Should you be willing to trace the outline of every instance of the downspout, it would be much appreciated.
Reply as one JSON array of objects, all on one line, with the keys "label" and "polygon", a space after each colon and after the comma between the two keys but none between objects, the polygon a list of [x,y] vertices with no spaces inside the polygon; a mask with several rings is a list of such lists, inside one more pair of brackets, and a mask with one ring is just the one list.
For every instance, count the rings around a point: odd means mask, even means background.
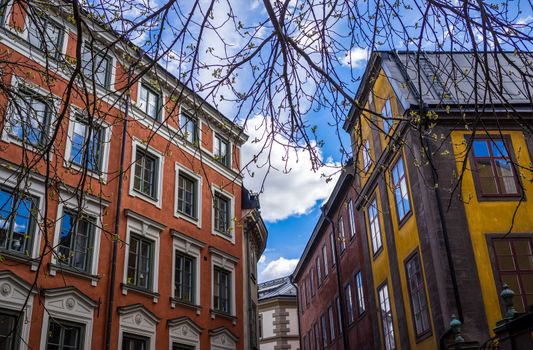
[{"label": "downspout", "polygon": [[[342,283],[340,277],[341,273],[340,268],[340,257],[337,250],[337,245],[335,241],[333,245],[335,257],[335,266],[337,278],[337,286],[338,290],[339,300],[341,307],[339,311],[341,312],[342,325],[341,326],[343,330],[343,349],[350,349],[349,344],[348,336],[347,321],[345,313],[345,298],[342,294],[343,292]],[[332,227],[333,234],[335,237],[335,226],[332,220],[328,216],[325,211],[324,207],[320,207],[324,217]]]},{"label": "downspout", "polygon": [[[127,131],[130,101],[130,94],[127,92],[125,103],[125,107],[120,158],[120,170],[118,179],[117,202],[115,216],[115,228],[114,226],[115,237],[113,237],[112,259],[111,264],[109,292],[108,299],[106,320],[105,329],[105,349],[109,350],[110,348],[113,314],[114,302],[116,271],[116,265],[118,250],[118,242],[121,213],[122,196],[123,188],[122,181],[123,183]],[[129,88],[132,73],[131,68],[128,71],[127,86],[125,87]]]},{"label": "downspout", "polygon": [[[248,325],[251,325],[250,318],[252,316],[251,299],[251,288],[250,277],[251,279],[250,262],[249,252],[250,246],[250,240],[249,238],[250,234],[248,229],[245,233],[245,238],[246,264],[247,266],[245,270],[247,271],[246,282],[247,286],[248,314]],[[250,348],[253,343],[251,336],[251,328],[248,332],[249,342]]]},{"label": "downspout", "polygon": [[297,304],[298,320],[298,330],[300,346],[299,348],[302,349],[303,347],[302,335],[301,328],[301,323],[300,321],[301,313],[299,301],[302,299],[298,297],[300,296],[300,290],[298,286],[294,281],[294,276],[292,273],[290,276],[290,281],[294,286],[296,288],[297,294],[297,301],[296,306]]}]

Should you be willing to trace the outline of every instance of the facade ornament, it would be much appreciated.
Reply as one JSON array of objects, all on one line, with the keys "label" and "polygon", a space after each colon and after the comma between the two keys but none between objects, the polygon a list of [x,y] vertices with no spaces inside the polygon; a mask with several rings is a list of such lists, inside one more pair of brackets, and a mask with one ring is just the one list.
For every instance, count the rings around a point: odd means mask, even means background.
[{"label": "facade ornament", "polygon": [[454,336],[453,340],[453,344],[462,343],[466,340],[461,336],[461,328],[462,324],[460,320],[457,318],[455,314],[452,314],[451,320],[450,323],[450,327]]},{"label": "facade ornament", "polygon": [[504,316],[504,319],[510,319],[514,318],[517,312],[514,306],[513,300],[515,293],[507,284],[503,284],[503,289],[500,295],[506,307],[506,312]]}]

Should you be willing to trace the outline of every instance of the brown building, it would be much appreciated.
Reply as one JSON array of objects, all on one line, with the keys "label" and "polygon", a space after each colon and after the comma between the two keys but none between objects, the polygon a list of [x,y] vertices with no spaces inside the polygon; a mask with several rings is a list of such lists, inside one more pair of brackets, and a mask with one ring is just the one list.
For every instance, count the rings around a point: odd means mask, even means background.
[{"label": "brown building", "polygon": [[[0,337],[4,343],[1,347],[11,349],[248,349],[257,332],[248,328],[254,321],[253,288],[248,280],[256,275],[255,264],[265,245],[266,233],[256,205],[248,203],[243,207],[243,190],[240,170],[240,146],[248,139],[241,129],[183,85],[167,71],[152,63],[129,43],[122,42],[86,17],[81,33],[73,23],[70,2],[43,3],[41,9],[3,0],[0,22],[1,84],[14,94],[0,94],[0,217],[2,221],[0,232]],[[68,82],[80,60],[87,85]],[[83,57],[77,57],[79,39]]]},{"label": "brown building", "polygon": [[301,343],[304,350],[328,348],[329,349],[373,349],[377,347],[372,336],[375,315],[372,311],[375,307],[367,289],[371,282],[369,274],[364,271],[368,257],[365,253],[367,241],[361,233],[360,224],[353,206],[356,196],[353,187],[353,168],[350,162],[343,171],[328,201],[323,207],[323,211],[294,272],[292,278],[298,289],[300,330]]},{"label": "brown building", "polygon": [[259,302],[260,350],[275,350],[279,349],[290,350],[301,350],[299,332],[297,291],[295,287],[291,282],[289,276],[261,283],[259,286]]}]

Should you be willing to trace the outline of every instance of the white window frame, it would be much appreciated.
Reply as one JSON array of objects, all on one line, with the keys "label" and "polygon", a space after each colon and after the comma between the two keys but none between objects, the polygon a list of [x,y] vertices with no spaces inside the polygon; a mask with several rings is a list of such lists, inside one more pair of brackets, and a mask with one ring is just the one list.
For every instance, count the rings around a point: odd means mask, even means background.
[{"label": "white window frame", "polygon": [[[158,208],[161,208],[162,202],[163,185],[164,162],[165,158],[163,154],[157,150],[150,146],[143,145],[142,142],[137,139],[132,139],[132,148],[130,170],[130,177],[129,196],[136,197],[142,199],[152,204]],[[157,194],[157,201],[149,197],[134,189],[134,179],[136,164],[136,153],[137,149],[138,149],[144,152],[149,152],[151,156],[152,156],[158,159],[158,163],[157,186],[156,190]]]},{"label": "white window frame", "polygon": [[[109,64],[110,68],[109,75],[108,80],[109,78],[108,86],[101,86],[95,80],[96,89],[99,94],[105,94],[111,91],[112,92],[116,91],[115,85],[116,77],[116,65],[117,59],[111,50],[107,50],[103,49],[101,45],[95,44],[93,47],[94,53],[99,54],[105,53],[105,56],[110,60]],[[88,40],[84,40],[82,48],[82,55],[89,51],[90,54],[90,45]],[[83,72],[84,67],[82,67]],[[89,88],[92,86],[88,86]],[[81,73],[84,74],[84,72]]]},{"label": "white window frame", "polygon": [[[371,239],[372,251],[373,255],[377,254],[383,246],[381,234],[380,218],[378,206],[377,201],[377,197],[373,197],[367,209],[367,213],[370,232]],[[371,216],[371,208],[374,208],[375,212],[375,216]]]},{"label": "white window frame", "polygon": [[383,106],[380,115],[381,113],[383,124],[383,130],[386,135],[388,135],[392,129],[393,126],[392,111],[391,99],[389,98],[388,97]]},{"label": "white window frame", "polygon": [[[126,252],[124,260],[124,267],[122,285],[122,294],[127,296],[129,287],[127,281],[127,268],[129,261],[129,256],[128,252],[130,241],[132,234],[153,241],[154,246],[153,253],[152,270],[153,274],[151,277],[151,285],[148,291],[157,295],[158,291],[159,259],[160,251],[160,235],[165,226],[143,216],[128,209],[126,212],[127,219],[126,236]],[[159,296],[153,295],[153,302],[158,303]]]},{"label": "white window frame", "polygon": [[321,263],[321,258],[319,255],[316,259],[317,278],[318,287],[319,286],[322,284],[322,270]]},{"label": "white window frame", "polygon": [[324,269],[324,278],[328,276],[329,272],[329,268],[327,254],[327,245],[325,242],[322,248],[322,253]]},{"label": "white window frame", "polygon": [[[163,122],[165,119],[165,96],[166,96],[162,89],[159,91],[154,87],[145,79],[140,79],[137,84],[137,94],[136,99],[134,103],[135,107],[140,111],[143,119],[150,122]],[[153,118],[146,112],[141,108],[141,90],[143,85],[147,86],[150,90],[159,94],[160,104],[157,117]]]},{"label": "white window frame", "polygon": [[[203,181],[201,176],[188,169],[176,162],[175,165],[175,176],[174,215],[176,218],[183,219],[192,223],[199,228],[203,227],[202,226],[202,213],[203,209],[202,202]],[[196,204],[197,218],[195,219],[184,214],[178,211],[178,195],[179,177],[180,173],[184,173],[188,177],[196,181],[196,190],[195,197]]]},{"label": "white window frame", "polygon": [[[0,271],[0,308],[15,312],[16,313],[21,312],[20,316],[22,319],[20,333],[21,338],[19,342],[19,350],[25,350],[29,349],[27,345],[29,340],[34,297],[37,293],[37,290],[33,289],[31,285],[19,277],[13,272],[8,270]],[[25,298],[29,295],[27,303]]]},{"label": "white window frame", "polygon": [[50,320],[70,321],[84,326],[83,337],[81,348],[86,349],[91,349],[91,344],[93,336],[92,332],[94,315],[94,311],[98,304],[89,298],[74,287],[65,287],[67,288],[54,289],[45,291],[44,310],[41,331],[41,349],[46,349],[47,337]]},{"label": "white window frame", "polygon": [[[211,310],[211,318],[215,318],[218,312],[214,311],[214,279],[215,267],[223,269],[231,273],[231,280],[230,291],[231,295],[230,300],[230,310],[229,315],[235,317],[236,317],[236,266],[238,262],[237,258],[223,252],[213,247],[210,247],[209,250],[211,257],[211,301],[210,305]],[[236,323],[236,318],[233,321],[234,326]]]},{"label": "white window frame", "polygon": [[[212,185],[211,214],[211,220],[212,234],[216,236],[220,237],[231,242],[231,243],[235,244],[235,199],[234,195],[226,191],[221,188],[218,188]],[[230,203],[230,213],[229,217],[230,221],[229,223],[230,227],[229,236],[217,231],[215,228],[215,220],[214,199],[217,192],[228,199]]]},{"label": "white window frame", "polygon": [[330,233],[330,246],[332,258],[332,266],[334,266],[336,265],[336,261],[335,246],[336,242],[333,233]]},{"label": "white window frame", "polygon": [[[100,180],[103,180],[103,184],[107,183],[107,179],[109,158],[109,154],[111,139],[111,125],[101,120],[93,121],[103,130],[102,149],[102,156],[100,173],[87,170],[87,174]],[[83,167],[74,163],[70,160],[72,149],[72,143],[74,131],[74,125],[77,121],[77,115],[81,118],[86,118],[86,115],[77,107],[71,107],[69,118],[68,133],[64,158],[64,166],[67,168],[71,168],[81,172],[83,171]]]},{"label": "white window frame", "polygon": [[[102,202],[97,198],[90,197],[85,194],[84,200],[81,204],[82,213],[86,213],[96,219],[95,224],[93,242],[93,253],[89,270],[86,273],[91,275],[91,285],[96,287],[98,280],[98,268],[99,264],[98,257],[100,256],[101,230],[103,223],[102,218],[108,203],[102,203],[106,206],[101,206]],[[63,191],[59,193],[61,200],[57,207],[56,222],[53,240],[53,246],[56,251],[58,248],[61,229],[62,219],[65,209],[69,210],[78,211],[79,207],[78,199],[70,194]],[[52,254],[49,274],[54,277],[62,268],[58,262],[56,254]]]},{"label": "white window frame", "polygon": [[354,215],[353,202],[351,198],[350,197],[348,204],[348,210],[350,229],[350,236],[351,238],[355,237],[356,233],[355,214]]},{"label": "white window frame", "polygon": [[363,140],[362,149],[363,169],[365,173],[369,171],[372,165],[372,160],[370,148],[370,143],[368,139]]},{"label": "white window frame", "polygon": [[[201,281],[201,263],[202,257],[201,250],[205,247],[205,243],[201,242],[182,233],[172,230],[171,233],[173,237],[172,273],[171,288],[171,307],[175,308],[178,303],[174,300],[175,292],[175,275],[176,251],[190,256],[195,259],[194,268],[194,303],[191,305],[200,306],[200,291],[202,286]],[[195,314],[200,315],[201,310],[198,307]]]},{"label": "white window frame", "polygon": [[[68,45],[69,34],[70,30],[68,25],[58,19],[62,19],[60,18],[46,14],[47,18],[55,23],[61,27],[63,36],[61,39],[61,48],[58,48],[57,57],[50,57],[55,63],[58,59],[58,57],[65,56]],[[30,16],[26,15],[24,21],[24,28],[21,35],[28,45],[29,51],[33,54],[37,53],[38,55],[39,61],[44,62],[46,59],[44,55],[44,51],[41,50],[41,48],[36,48],[30,43],[29,32],[30,20]],[[36,50],[31,49],[35,48]]]},{"label": "white window frame", "polygon": [[143,306],[139,304],[135,304],[133,305],[119,308],[119,330],[118,343],[116,347],[118,349],[122,349],[123,333],[128,333],[149,339],[149,350],[156,350],[156,330],[159,319],[152,314]]},{"label": "white window frame", "polygon": [[363,286],[362,277],[362,273],[363,272],[359,271],[355,273],[355,285],[357,298],[358,308],[358,314],[361,315],[366,311],[365,299]]},{"label": "white window frame", "polygon": [[344,227],[344,221],[342,217],[343,216],[339,216],[338,222],[338,226],[339,238],[340,242],[341,254],[345,252],[346,248],[346,239]]},{"label": "white window frame", "polygon": [[196,134],[195,136],[199,146],[200,144],[201,146],[201,133],[201,122],[200,118],[196,117],[193,112],[191,112],[186,108],[182,106],[181,105],[179,109],[178,120],[178,125],[177,134],[185,141],[189,144],[193,144],[183,135],[184,131],[182,130],[181,119],[182,115],[184,115],[191,120],[195,122],[196,126]]},{"label": "white window frame", "polygon": [[220,133],[215,131],[212,132],[213,136],[213,151],[212,153],[215,158],[217,155],[215,152],[215,145],[217,137],[226,142],[228,147],[227,151],[228,153],[228,163],[227,165],[221,162],[220,160],[216,159],[216,162],[227,168],[232,168],[233,154],[232,155],[233,144],[228,138],[224,136]]}]

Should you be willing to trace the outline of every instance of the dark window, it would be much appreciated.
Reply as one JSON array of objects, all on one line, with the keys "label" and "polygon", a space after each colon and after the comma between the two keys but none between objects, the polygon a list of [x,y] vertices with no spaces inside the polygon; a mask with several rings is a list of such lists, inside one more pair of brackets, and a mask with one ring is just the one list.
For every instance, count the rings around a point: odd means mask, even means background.
[{"label": "dark window", "polygon": [[217,267],[214,267],[214,310],[225,313],[230,313],[230,301],[231,291],[230,287],[231,279],[231,274],[230,272]]},{"label": "dark window", "polygon": [[4,249],[13,252],[30,256],[32,247],[34,224],[33,213],[36,207],[36,200],[21,194],[17,194],[5,188],[0,188],[0,249]]},{"label": "dark window", "polygon": [[6,129],[10,136],[22,142],[36,147],[48,144],[48,127],[51,113],[49,103],[41,96],[33,92],[25,90],[20,90],[11,107],[11,116],[7,122]]},{"label": "dark window", "polygon": [[508,151],[506,143],[502,140],[475,139],[472,144],[474,162],[480,191],[482,195],[495,196],[511,196],[519,194],[517,183],[517,178]]},{"label": "dark window", "polygon": [[149,339],[142,337],[126,333],[124,333],[123,336],[122,345],[122,349],[120,350],[147,350],[149,347]]},{"label": "dark window", "polygon": [[54,320],[50,319],[50,320],[47,336],[47,343],[46,350],[75,350],[82,349],[82,326],[75,325],[71,322]]},{"label": "dark window", "polygon": [[149,87],[145,84],[140,84],[140,93],[139,108],[150,117],[155,120],[158,120],[160,115],[161,102],[161,98],[160,94],[153,89],[154,88]]},{"label": "dark window", "polygon": [[381,249],[382,245],[382,241],[380,229],[379,217],[377,205],[377,200],[374,198],[368,208],[368,217],[370,229],[372,245],[372,251],[374,255]]},{"label": "dark window", "polygon": [[0,309],[0,349],[4,350],[13,350],[18,349],[18,340],[20,336],[21,323],[24,316],[19,315],[15,312],[8,310]]},{"label": "dark window", "polygon": [[348,212],[350,228],[350,237],[352,238],[355,236],[356,232],[355,216],[354,213],[353,202],[351,198],[348,203]]},{"label": "dark window", "polygon": [[130,285],[142,288],[149,289],[151,286],[152,260],[153,242],[135,235],[132,235],[130,238],[128,264],[127,283]]},{"label": "dark window", "polygon": [[317,323],[314,324],[315,343],[315,347],[317,350],[320,349],[320,337],[319,324]]},{"label": "dark window", "polygon": [[330,306],[328,308],[328,316],[330,332],[330,338],[332,342],[335,338],[335,328],[334,323],[333,308],[334,307]]},{"label": "dark window", "polygon": [[252,302],[251,305],[251,312],[249,316],[250,339],[251,350],[252,349],[257,349],[257,319],[258,317],[256,304]]},{"label": "dark window", "polygon": [[183,214],[190,217],[195,219],[198,217],[197,212],[197,180],[185,175],[180,172],[178,178],[178,211]]},{"label": "dark window", "polygon": [[183,254],[179,252],[176,252],[175,275],[175,298],[182,301],[189,303],[194,303],[194,296],[195,292],[194,287],[194,272],[195,259],[187,255]]},{"label": "dark window", "polygon": [[393,124],[392,116],[391,101],[389,97],[385,103],[382,109],[381,114],[383,121],[383,130],[385,134],[388,134]]},{"label": "dark window", "polygon": [[314,296],[315,294],[314,285],[315,287],[314,272],[312,268],[310,270],[310,284],[311,296]]},{"label": "dark window", "polygon": [[33,10],[28,11],[30,18],[28,28],[28,40],[31,45],[41,50],[49,57],[58,58],[62,50],[64,30],[62,26],[49,18],[41,12],[33,8],[29,8]]},{"label": "dark window", "polygon": [[218,161],[226,166],[230,166],[230,147],[229,142],[217,135],[215,135],[214,153],[215,157]]},{"label": "dark window", "polygon": [[351,324],[354,320],[353,306],[352,297],[351,287],[348,283],[345,287],[345,298],[347,313],[348,319],[348,323]]},{"label": "dark window", "polygon": [[505,283],[515,292],[514,305],[518,312],[526,312],[533,303],[533,240],[529,238],[508,238],[504,239],[494,239],[493,242],[497,269],[499,273],[502,284]]},{"label": "dark window", "polygon": [[258,333],[259,339],[262,339],[263,335],[263,319],[261,314],[259,314],[258,317],[258,329],[259,335]]},{"label": "dark window", "polygon": [[79,166],[86,167],[90,171],[99,173],[101,171],[103,154],[104,130],[100,125],[91,125],[85,120],[77,118],[73,122],[73,131],[71,145],[70,161]]},{"label": "dark window", "polygon": [[103,87],[109,87],[111,78],[111,58],[105,54],[104,50],[97,50],[90,47],[86,47],[83,53],[82,58],[82,67],[84,75],[87,79],[94,80],[99,85]]},{"label": "dark window", "polygon": [[134,190],[143,194],[153,199],[157,199],[158,173],[158,161],[157,157],[141,150],[137,149],[136,154],[135,166],[134,181]]},{"label": "dark window", "polygon": [[228,198],[217,192],[214,195],[214,222],[215,230],[226,235],[230,235],[230,217],[231,213],[230,206],[231,200]]},{"label": "dark window", "polygon": [[179,124],[179,134],[186,140],[191,143],[194,143],[198,141],[198,132],[197,121],[192,117],[186,113],[182,112],[180,115]]},{"label": "dark window", "polygon": [[324,347],[326,347],[328,343],[328,335],[327,330],[326,319],[324,314],[322,314],[321,316],[321,320],[322,338],[322,342]]},{"label": "dark window", "polygon": [[318,286],[320,286],[322,282],[322,271],[320,261],[320,257],[317,257],[316,260],[317,279]]},{"label": "dark window", "polygon": [[419,255],[415,253],[406,263],[407,276],[412,309],[417,337],[426,333],[430,330],[430,321],[425,288],[420,262]]},{"label": "dark window", "polygon": [[309,294],[308,283],[306,278],[305,283],[305,298],[306,304],[308,307],[310,299]]},{"label": "dark window", "polygon": [[356,290],[358,306],[358,311],[359,315],[360,315],[365,312],[366,307],[365,306],[365,300],[363,287],[362,278],[362,274],[359,270],[359,272],[357,272],[355,276]]},{"label": "dark window", "polygon": [[396,164],[392,169],[392,177],[396,207],[397,211],[398,218],[401,222],[410,211],[410,204],[407,181],[403,160],[400,157]]},{"label": "dark window", "polygon": [[333,233],[331,233],[330,236],[330,244],[332,259],[332,264],[334,267],[336,263],[335,246],[334,247],[335,243],[336,245]]},{"label": "dark window", "polygon": [[195,347],[187,345],[180,344],[174,343],[172,345],[172,350],[195,350]]},{"label": "dark window", "polygon": [[391,309],[388,288],[386,283],[378,289],[379,308],[381,317],[382,325],[382,330],[384,339],[385,349],[388,350],[392,350],[396,348],[395,346],[394,331],[392,311]]},{"label": "dark window", "polygon": [[93,252],[93,245],[95,225],[95,219],[69,210],[65,210],[62,218],[61,225],[58,248],[58,258],[60,262],[81,271],[90,272],[91,256]]},{"label": "dark window", "polygon": [[336,299],[336,303],[337,319],[339,330],[339,334],[342,334],[343,332],[343,327],[341,309],[340,299],[337,295]]},{"label": "dark window", "polygon": [[322,253],[324,268],[324,276],[327,277],[329,273],[328,259],[327,254],[327,247],[325,243],[322,248]]},{"label": "dark window", "polygon": [[340,248],[342,254],[345,250],[346,248],[346,240],[345,235],[343,218],[341,217],[339,217],[338,222],[338,230],[339,232]]}]

